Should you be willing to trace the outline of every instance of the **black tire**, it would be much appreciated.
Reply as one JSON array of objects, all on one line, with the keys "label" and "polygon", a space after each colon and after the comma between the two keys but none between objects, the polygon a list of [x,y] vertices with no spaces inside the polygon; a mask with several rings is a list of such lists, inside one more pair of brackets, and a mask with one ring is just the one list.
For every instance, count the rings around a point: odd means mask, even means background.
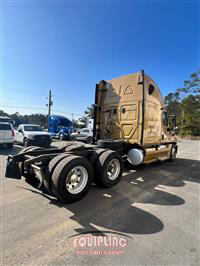
[{"label": "black tire", "polygon": [[[97,161],[97,164],[95,170],[95,179],[96,181],[100,186],[108,188],[113,186],[117,184],[121,179],[123,168],[123,162],[122,158],[118,152],[110,150],[107,150],[100,155]],[[119,165],[117,166],[116,166],[118,170],[116,170],[116,177],[112,179],[108,177],[108,173],[107,172],[110,165],[109,165],[113,159],[116,159],[115,164]]]},{"label": "black tire", "polygon": [[[60,161],[54,170],[52,176],[52,188],[54,193],[62,202],[67,203],[71,203],[79,200],[88,192],[91,185],[92,180],[93,176],[93,171],[92,167],[90,163],[86,158],[77,156],[70,156]],[[75,194],[73,194],[67,189],[66,184],[66,180],[68,175],[73,168],[78,166],[81,167],[87,172],[87,176],[86,183],[81,191]]]},{"label": "black tire", "polygon": [[176,145],[172,145],[170,153],[169,162],[173,162],[176,158],[177,150],[177,146]]},{"label": "black tire", "polygon": [[52,159],[49,163],[46,171],[44,175],[44,179],[43,182],[44,186],[48,193],[53,194],[52,189],[52,174],[55,168],[60,161],[65,158],[69,156],[69,154],[61,153],[63,154],[58,155]]},{"label": "black tire", "polygon": [[88,137],[87,140],[88,145],[89,144],[93,144],[93,138],[92,137]]},{"label": "black tire", "polygon": [[94,183],[98,184],[98,173],[96,173],[96,167],[98,159],[101,154],[107,150],[105,149],[100,148],[96,150],[92,153],[92,154],[89,159],[92,165],[94,170],[94,174],[93,181]]},{"label": "black tire", "polygon": [[13,143],[8,143],[7,146],[10,150],[11,149],[13,148]]},{"label": "black tire", "polygon": [[120,140],[99,140],[98,143],[98,147],[101,148],[116,149],[121,149],[123,148],[123,144],[124,142]]}]

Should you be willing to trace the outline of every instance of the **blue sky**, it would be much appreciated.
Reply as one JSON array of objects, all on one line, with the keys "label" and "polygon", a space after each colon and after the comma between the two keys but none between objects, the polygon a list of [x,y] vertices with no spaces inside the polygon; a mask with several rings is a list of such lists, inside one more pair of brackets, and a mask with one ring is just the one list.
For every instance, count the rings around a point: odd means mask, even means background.
[{"label": "blue sky", "polygon": [[[182,86],[184,81],[193,72],[197,70],[199,59],[198,55],[199,19],[198,15],[199,9],[197,1],[122,1],[118,2],[114,1],[105,2],[73,1],[2,1],[2,77],[1,109],[9,113],[20,112],[21,114],[40,113],[48,113],[45,106],[47,102],[48,90],[52,88],[53,100],[53,113],[67,115],[70,119],[70,113],[82,114],[87,105],[93,104],[95,85],[100,79],[108,80],[115,77],[135,72],[143,68],[158,84],[164,95]],[[10,106],[22,106],[15,108]]]}]

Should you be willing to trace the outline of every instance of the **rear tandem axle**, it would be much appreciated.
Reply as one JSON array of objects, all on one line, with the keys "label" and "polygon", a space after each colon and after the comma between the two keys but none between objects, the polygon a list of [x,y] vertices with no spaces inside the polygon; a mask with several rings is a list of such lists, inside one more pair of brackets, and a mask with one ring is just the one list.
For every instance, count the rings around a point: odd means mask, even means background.
[{"label": "rear tandem axle", "polygon": [[23,176],[29,178],[32,176],[36,177],[39,181],[38,189],[43,184],[49,193],[54,194],[57,198],[66,203],[70,203],[81,199],[88,191],[92,182],[94,182],[103,187],[111,187],[119,182],[122,176],[123,162],[121,151],[116,151],[105,148],[100,148],[96,145],[85,145],[82,143],[76,142],[78,143],[70,143],[61,149],[57,148],[46,149],[37,147],[28,147],[18,154],[14,155],[9,155],[6,171],[6,177],[10,178],[19,179]]}]

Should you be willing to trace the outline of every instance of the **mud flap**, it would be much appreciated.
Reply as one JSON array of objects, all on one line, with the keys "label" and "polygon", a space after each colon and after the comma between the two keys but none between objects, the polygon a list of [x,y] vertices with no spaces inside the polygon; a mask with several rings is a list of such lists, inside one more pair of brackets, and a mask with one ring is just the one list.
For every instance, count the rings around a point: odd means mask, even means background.
[{"label": "mud flap", "polygon": [[21,173],[18,162],[16,162],[12,160],[8,160],[7,164],[6,169],[5,177],[15,179],[21,179]]}]

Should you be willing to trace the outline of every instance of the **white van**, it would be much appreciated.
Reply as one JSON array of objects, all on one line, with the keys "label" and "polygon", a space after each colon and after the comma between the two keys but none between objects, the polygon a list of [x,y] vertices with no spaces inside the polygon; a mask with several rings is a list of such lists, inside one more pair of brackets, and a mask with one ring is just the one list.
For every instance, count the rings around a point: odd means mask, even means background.
[{"label": "white van", "polygon": [[0,122],[0,144],[6,144],[8,148],[12,148],[13,147],[14,139],[14,132],[12,124],[4,122]]}]

